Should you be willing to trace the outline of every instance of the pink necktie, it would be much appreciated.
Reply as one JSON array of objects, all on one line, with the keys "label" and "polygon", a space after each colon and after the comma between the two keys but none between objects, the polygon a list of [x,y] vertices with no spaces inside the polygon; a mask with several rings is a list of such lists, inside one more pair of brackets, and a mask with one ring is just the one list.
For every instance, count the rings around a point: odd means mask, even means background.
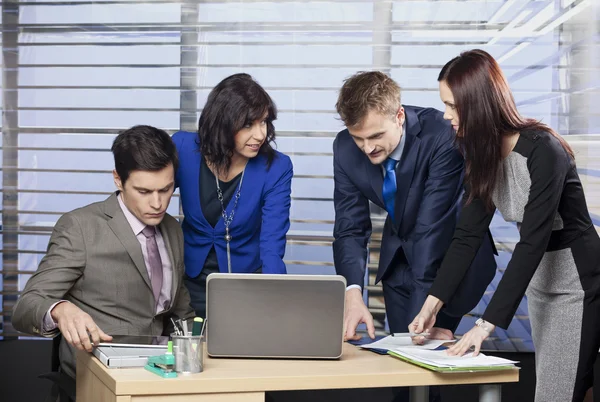
[{"label": "pink necktie", "polygon": [[162,262],[159,252],[156,240],[156,229],[152,226],[147,226],[141,231],[146,238],[146,243],[148,259],[147,264],[149,264],[152,288],[155,300],[155,306],[158,306],[159,299],[163,281]]}]

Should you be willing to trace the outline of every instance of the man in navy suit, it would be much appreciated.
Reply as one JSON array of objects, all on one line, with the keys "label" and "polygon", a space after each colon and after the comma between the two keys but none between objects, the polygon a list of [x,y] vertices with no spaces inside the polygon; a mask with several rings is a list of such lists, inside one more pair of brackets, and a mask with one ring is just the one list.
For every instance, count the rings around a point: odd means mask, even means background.
[{"label": "man in navy suit", "polygon": [[[389,212],[384,225],[376,282],[382,281],[387,317],[391,332],[406,332],[412,318],[418,314],[453,236],[461,204],[463,189],[463,158],[454,143],[454,131],[439,110],[401,105],[400,88],[390,77],[380,72],[361,72],[347,79],[340,91],[336,109],[347,128],[338,134],[333,144],[335,189],[334,193],[335,219],[333,251],[336,271],[345,277],[349,286],[346,293],[345,339],[358,339],[356,328],[361,323],[365,323],[370,337],[374,337],[373,318],[363,301],[362,290],[365,274],[368,242],[371,235],[370,201]],[[495,273],[494,246],[490,235],[488,241],[484,241],[466,275],[461,289],[440,313],[431,336],[444,339],[452,336],[462,317],[476,306]]]}]

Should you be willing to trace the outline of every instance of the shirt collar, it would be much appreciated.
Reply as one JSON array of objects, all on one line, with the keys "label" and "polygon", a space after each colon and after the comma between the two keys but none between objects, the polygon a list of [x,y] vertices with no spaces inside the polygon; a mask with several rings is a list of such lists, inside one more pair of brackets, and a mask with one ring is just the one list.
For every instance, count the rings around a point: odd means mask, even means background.
[{"label": "shirt collar", "polygon": [[139,235],[146,226],[136,217],[131,212],[124,203],[122,199],[122,195],[120,191],[117,195],[118,202],[125,216],[135,235]]},{"label": "shirt collar", "polygon": [[399,162],[402,156],[406,135],[406,118],[405,120],[402,129],[402,135],[399,143],[392,153],[389,156],[389,158],[393,159]]}]

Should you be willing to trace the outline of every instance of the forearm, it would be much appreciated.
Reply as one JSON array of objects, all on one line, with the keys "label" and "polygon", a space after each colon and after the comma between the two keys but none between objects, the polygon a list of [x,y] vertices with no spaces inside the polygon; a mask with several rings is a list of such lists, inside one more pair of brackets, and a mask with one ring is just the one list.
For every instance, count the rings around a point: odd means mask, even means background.
[{"label": "forearm", "polygon": [[263,264],[262,267],[262,273],[267,274],[286,274],[287,270],[282,258],[278,256],[270,256],[262,259]]},{"label": "forearm", "polygon": [[436,297],[429,294],[426,298],[422,308],[424,310],[432,313],[435,315],[437,315],[443,306],[444,302]]},{"label": "forearm", "polygon": [[63,300],[49,300],[33,292],[29,292],[23,294],[14,306],[12,317],[12,324],[14,328],[21,332],[35,335],[39,335],[49,337],[56,335],[57,331],[57,327],[56,323],[50,315],[51,309]]},{"label": "forearm", "polygon": [[289,227],[287,224],[285,227],[278,228],[277,230],[264,231],[261,233],[260,252],[260,258],[262,265],[262,272],[268,274],[286,274],[286,267],[283,259],[285,254],[286,244],[286,234]]},{"label": "forearm", "polygon": [[364,279],[366,271],[367,252],[366,241],[364,238],[356,237],[346,237],[335,240],[333,243],[334,262],[336,273],[345,277],[348,286],[353,285],[364,286]]}]

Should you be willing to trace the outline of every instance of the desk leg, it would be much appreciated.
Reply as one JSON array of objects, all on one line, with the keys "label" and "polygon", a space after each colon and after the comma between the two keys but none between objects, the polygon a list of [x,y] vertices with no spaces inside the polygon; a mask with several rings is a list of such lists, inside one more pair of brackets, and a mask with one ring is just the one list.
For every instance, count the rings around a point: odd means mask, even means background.
[{"label": "desk leg", "polygon": [[421,386],[417,387],[411,387],[410,390],[410,402],[428,402],[429,400],[429,387],[427,386]]},{"label": "desk leg", "polygon": [[497,384],[484,384],[480,386],[480,390],[479,395],[480,393],[479,402],[501,402],[501,385]]}]

